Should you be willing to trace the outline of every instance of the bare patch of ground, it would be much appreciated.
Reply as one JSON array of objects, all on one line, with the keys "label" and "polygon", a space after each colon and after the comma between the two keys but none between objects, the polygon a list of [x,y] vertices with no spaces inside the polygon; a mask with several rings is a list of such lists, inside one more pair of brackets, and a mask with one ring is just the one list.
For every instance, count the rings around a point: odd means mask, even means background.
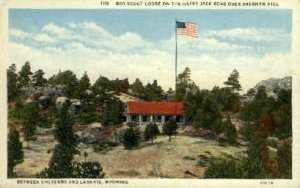
[{"label": "bare patch of ground", "polygon": [[[106,175],[105,178],[203,178],[205,167],[197,165],[199,159],[199,155],[205,155],[210,152],[212,156],[218,156],[231,155],[236,157],[243,155],[244,147],[226,146],[219,146],[217,141],[197,137],[183,136],[178,136],[169,142],[167,136],[159,136],[152,144],[148,142],[142,142],[139,148],[132,150],[125,150],[122,145],[115,147],[104,154],[94,152],[91,145],[83,144],[79,144],[79,147],[82,154],[85,150],[88,154],[87,161],[99,161],[101,164]],[[31,143],[31,149],[24,149],[25,157],[24,162],[15,167],[15,172],[21,177],[31,177],[33,176],[47,166],[52,154],[47,151],[53,149],[56,143],[53,136],[39,136],[37,140]],[[84,159],[83,155],[74,158],[79,161],[83,161]]]}]

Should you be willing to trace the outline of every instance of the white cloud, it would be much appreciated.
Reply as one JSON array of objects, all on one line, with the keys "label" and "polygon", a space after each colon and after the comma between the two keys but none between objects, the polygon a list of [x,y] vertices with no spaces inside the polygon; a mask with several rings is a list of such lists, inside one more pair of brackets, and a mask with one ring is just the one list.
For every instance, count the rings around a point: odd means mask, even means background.
[{"label": "white cloud", "polygon": [[55,40],[54,38],[49,36],[50,35],[44,34],[38,34],[34,36],[33,35],[33,39],[39,42],[50,43],[54,43],[56,42],[56,38]]},{"label": "white cloud", "polygon": [[210,30],[206,32],[204,32],[204,36],[209,37],[217,37],[225,39],[232,39],[237,40],[235,39],[250,41],[256,41],[254,42],[263,41],[271,41],[280,39],[280,38],[289,36],[290,34],[285,32],[285,31],[277,29],[266,29],[246,28],[231,28],[233,29],[214,30]]},{"label": "white cloud", "polygon": [[[53,24],[46,25],[43,29],[44,33],[38,33],[30,34],[19,30],[11,29],[10,34],[15,37],[32,39],[38,41],[48,42],[48,44],[40,48],[33,47],[30,43],[22,43],[12,40],[9,47],[9,59],[11,63],[16,63],[19,69],[25,62],[30,60],[33,70],[42,69],[46,72],[46,76],[51,76],[61,70],[71,69],[80,77],[86,70],[93,82],[101,75],[106,76],[112,79],[119,77],[120,79],[128,77],[131,82],[139,78],[145,83],[158,79],[160,84],[166,89],[174,86],[174,37],[156,44],[152,42],[144,40],[138,33],[129,32],[116,36],[111,34],[100,26],[93,23],[84,22],[86,23],[70,24],[64,28]],[[252,47],[237,45],[218,41],[215,37],[194,39],[187,37],[180,37],[178,41],[180,46],[178,60],[178,72],[183,71],[185,67],[190,67],[192,71],[192,79],[202,88],[211,88],[215,85],[221,86],[233,69],[235,68],[239,71],[241,76],[240,81],[245,91],[261,80],[271,77],[282,77],[291,73],[291,54],[273,53],[266,54],[262,57],[243,55],[234,52],[241,49],[247,49]],[[227,52],[222,56],[218,55],[222,51]],[[190,51],[194,53],[187,53]],[[207,53],[210,51],[214,53]]]},{"label": "white cloud", "polygon": [[60,27],[52,23],[51,23],[49,24],[48,24],[42,28],[42,31],[47,32],[54,35],[58,36],[60,38],[67,36],[69,36],[73,33],[71,32],[65,28],[64,27]]},{"label": "white cloud", "polygon": [[16,29],[10,29],[10,34],[12,37],[21,38],[25,38],[29,36],[29,34],[23,31]]}]

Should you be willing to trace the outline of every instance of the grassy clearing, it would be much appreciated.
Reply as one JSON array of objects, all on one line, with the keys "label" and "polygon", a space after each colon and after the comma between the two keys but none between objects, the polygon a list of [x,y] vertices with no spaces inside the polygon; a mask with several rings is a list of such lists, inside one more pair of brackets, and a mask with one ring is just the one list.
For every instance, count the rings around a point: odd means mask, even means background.
[{"label": "grassy clearing", "polygon": [[[106,174],[105,178],[202,178],[204,174],[205,168],[209,158],[228,155],[237,158],[243,155],[245,148],[241,146],[219,146],[218,142],[197,137],[182,136],[178,136],[169,142],[167,136],[158,136],[152,144],[148,142],[142,142],[140,146],[136,149],[130,150],[124,150],[124,146],[120,145],[117,146],[103,145],[100,152],[94,150],[93,145],[79,144],[79,146],[81,153],[87,152],[88,155],[86,159],[88,161],[99,161],[101,164]],[[47,152],[55,146],[54,138],[49,136],[47,137],[40,137],[35,141],[31,143],[31,150],[25,150],[25,157],[24,162],[16,167],[16,172],[22,177],[31,176],[40,171],[47,166],[52,154]],[[74,160],[80,161],[84,160],[83,155],[77,155]]]}]

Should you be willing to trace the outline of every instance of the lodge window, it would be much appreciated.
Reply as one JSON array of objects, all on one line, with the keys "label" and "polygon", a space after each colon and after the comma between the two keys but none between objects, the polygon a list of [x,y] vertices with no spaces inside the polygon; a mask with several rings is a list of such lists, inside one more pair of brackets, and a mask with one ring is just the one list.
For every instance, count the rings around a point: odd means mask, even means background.
[{"label": "lodge window", "polygon": [[131,121],[136,122],[138,121],[138,116],[136,115],[131,115]]},{"label": "lodge window", "polygon": [[166,117],[165,115],[165,120],[166,122],[170,120],[172,117],[171,115],[167,115]]},{"label": "lodge window", "polygon": [[148,120],[148,116],[147,115],[143,115],[142,117],[142,121],[145,122],[149,121]]},{"label": "lodge window", "polygon": [[155,115],[154,117],[153,115],[154,122],[161,122],[162,120],[162,116],[160,115]]},{"label": "lodge window", "polygon": [[176,122],[181,122],[182,119],[181,116],[176,116]]}]

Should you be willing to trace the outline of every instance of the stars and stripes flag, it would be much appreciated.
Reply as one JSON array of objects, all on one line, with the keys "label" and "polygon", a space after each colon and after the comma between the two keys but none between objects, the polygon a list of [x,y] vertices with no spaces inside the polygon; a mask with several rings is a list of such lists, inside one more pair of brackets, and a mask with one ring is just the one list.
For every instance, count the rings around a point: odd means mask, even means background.
[{"label": "stars and stripes flag", "polygon": [[184,35],[193,37],[198,38],[198,31],[197,24],[189,22],[182,22],[176,21],[176,34],[179,35]]}]

